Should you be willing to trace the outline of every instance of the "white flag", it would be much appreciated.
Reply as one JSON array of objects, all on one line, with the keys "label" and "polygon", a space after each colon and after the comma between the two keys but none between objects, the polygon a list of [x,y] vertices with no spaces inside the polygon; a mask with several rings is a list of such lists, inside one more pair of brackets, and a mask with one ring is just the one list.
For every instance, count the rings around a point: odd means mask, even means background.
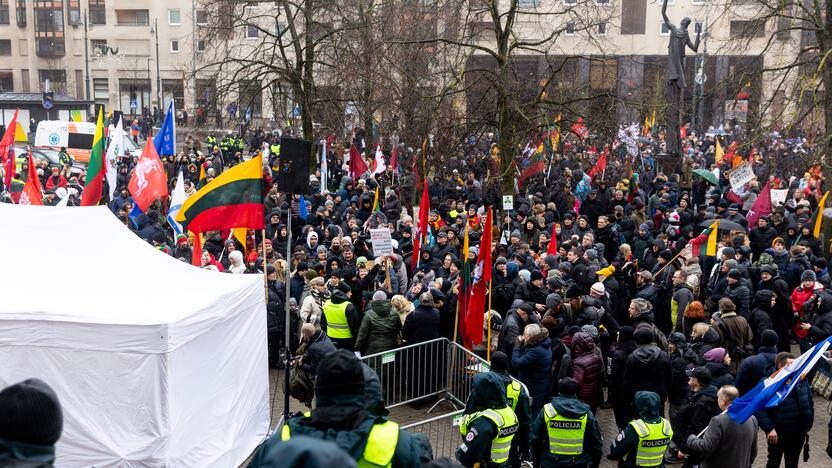
[{"label": "white flag", "polygon": [[124,134],[121,117],[115,124],[113,132],[110,135],[110,143],[106,155],[106,177],[109,188],[109,199],[112,200],[116,189],[117,173],[117,166],[118,158],[124,156],[124,146],[123,142]]},{"label": "white flag", "polygon": [[381,150],[380,145],[378,145],[376,150],[375,157],[375,162],[374,166],[373,175],[386,171],[386,166],[383,154]]},{"label": "white flag", "polygon": [[327,181],[328,177],[327,154],[327,141],[325,137],[322,141],[322,150],[320,171],[321,175],[321,183],[320,181],[321,194],[325,194],[328,192]]},{"label": "white flag", "polygon": [[168,222],[174,231],[176,235],[183,234],[183,230],[182,225],[175,221],[177,214],[187,198],[185,193],[183,173],[180,171],[178,175],[176,185],[171,195],[170,206],[167,217]]}]

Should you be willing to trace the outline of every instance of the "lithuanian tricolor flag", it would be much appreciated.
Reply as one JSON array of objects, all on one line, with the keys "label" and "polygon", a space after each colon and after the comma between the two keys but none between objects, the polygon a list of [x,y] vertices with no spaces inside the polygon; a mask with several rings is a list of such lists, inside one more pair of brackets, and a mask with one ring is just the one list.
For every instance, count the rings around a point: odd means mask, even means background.
[{"label": "lithuanian tricolor flag", "polygon": [[716,251],[718,240],[718,232],[719,220],[717,220],[707,228],[698,236],[691,241],[692,251],[693,256],[698,256],[702,255],[701,248],[702,244],[706,242],[705,256],[716,256]]},{"label": "lithuanian tricolor flag", "polygon": [[86,182],[80,202],[81,206],[95,206],[99,204],[103,192],[104,166],[105,143],[104,138],[103,114],[101,109],[99,109],[87,173]]},{"label": "lithuanian tricolor flag", "polygon": [[186,200],[177,214],[176,221],[182,225],[183,229],[196,233],[237,228],[264,229],[264,194],[261,156],[257,156],[248,161],[228,169]]},{"label": "lithuanian tricolor flag", "polygon": [[379,204],[379,187],[377,184],[375,191],[374,200],[372,210],[372,212],[380,212],[381,210]]},{"label": "lithuanian tricolor flag", "polygon": [[207,182],[207,178],[205,168],[205,163],[201,163],[200,166],[200,174],[197,186],[197,190],[205,186]]},{"label": "lithuanian tricolor flag", "polygon": [[819,238],[823,217],[823,212],[825,207],[825,203],[829,194],[828,190],[823,196],[819,202],[818,206],[815,212],[812,217],[813,223],[813,234],[815,238]]}]

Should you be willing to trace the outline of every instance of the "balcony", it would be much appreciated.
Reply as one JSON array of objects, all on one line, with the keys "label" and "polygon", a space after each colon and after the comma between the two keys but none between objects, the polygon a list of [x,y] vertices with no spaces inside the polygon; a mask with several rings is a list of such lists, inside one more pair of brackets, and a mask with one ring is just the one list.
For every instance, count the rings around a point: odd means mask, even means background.
[{"label": "balcony", "polygon": [[40,57],[61,57],[65,55],[65,43],[63,39],[53,38],[48,38],[44,39],[36,39],[36,54]]},{"label": "balcony", "polygon": [[116,18],[116,26],[149,26],[149,10],[133,10],[119,9],[115,10]]}]

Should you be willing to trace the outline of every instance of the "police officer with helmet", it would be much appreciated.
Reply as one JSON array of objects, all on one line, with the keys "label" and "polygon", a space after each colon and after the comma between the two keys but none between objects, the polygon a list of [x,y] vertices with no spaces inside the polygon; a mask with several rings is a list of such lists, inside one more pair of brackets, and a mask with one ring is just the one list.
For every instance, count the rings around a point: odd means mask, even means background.
[{"label": "police officer with helmet", "polygon": [[640,391],[635,394],[634,402],[639,418],[630,422],[618,436],[612,444],[608,458],[619,461],[619,468],[640,468],[664,467],[664,454],[673,436],[673,431],[668,420],[661,417],[660,412],[662,407],[659,395],[653,392],[645,391]]},{"label": "police officer with helmet", "polygon": [[598,423],[589,406],[577,399],[577,382],[569,377],[559,380],[559,396],[554,397],[551,402],[547,403],[536,417],[532,427],[531,441],[534,466],[566,468],[580,468],[595,467],[599,465],[603,449],[603,441]]},{"label": "police officer with helmet", "polygon": [[432,459],[431,450],[413,436],[385,417],[368,411],[365,407],[365,380],[363,366],[353,352],[342,349],[327,354],[319,365],[315,385],[315,410],[289,419],[281,431],[272,436],[265,444],[278,443],[275,439],[287,441],[296,436],[304,436],[333,442],[357,461],[359,467],[418,468]]},{"label": "police officer with helmet", "polygon": [[464,441],[456,450],[456,457],[459,462],[468,467],[508,468],[511,445],[519,426],[518,420],[508,403],[506,397],[506,389],[503,379],[492,371],[475,376],[472,391],[460,429]]}]

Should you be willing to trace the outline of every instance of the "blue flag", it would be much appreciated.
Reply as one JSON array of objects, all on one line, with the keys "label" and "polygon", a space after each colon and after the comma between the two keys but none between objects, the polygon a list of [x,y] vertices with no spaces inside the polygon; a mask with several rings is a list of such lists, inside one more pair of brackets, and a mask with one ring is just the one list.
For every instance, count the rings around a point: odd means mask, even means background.
[{"label": "blue flag", "polygon": [[139,215],[143,214],[137,203],[133,201],[131,196],[131,201],[133,204],[132,210],[128,214],[128,218],[135,229],[140,229],[138,224],[137,219]]},{"label": "blue flag", "polygon": [[308,215],[308,211],[306,205],[305,200],[303,195],[300,195],[299,204],[299,218],[305,221],[307,219]]},{"label": "blue flag", "polygon": [[802,379],[810,372],[832,342],[832,336],[812,347],[791,363],[774,374],[760,382],[757,386],[741,397],[735,400],[728,409],[729,416],[736,422],[741,424],[748,420],[754,413],[761,409],[773,407],[779,405]]},{"label": "blue flag", "polygon": [[159,156],[168,156],[176,154],[175,121],[175,114],[174,101],[171,100],[162,126],[153,141],[154,145]]}]

